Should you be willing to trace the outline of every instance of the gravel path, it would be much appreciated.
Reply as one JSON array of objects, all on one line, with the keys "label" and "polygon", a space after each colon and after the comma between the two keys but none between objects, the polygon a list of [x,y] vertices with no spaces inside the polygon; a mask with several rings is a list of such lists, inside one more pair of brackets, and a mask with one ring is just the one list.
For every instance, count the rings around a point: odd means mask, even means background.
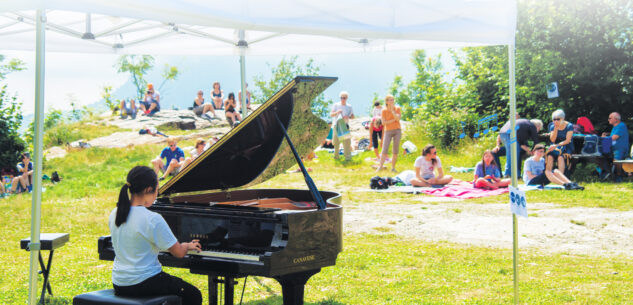
[{"label": "gravel path", "polygon": [[[418,202],[410,204],[386,204],[374,203],[353,205],[345,208],[344,220],[345,232],[381,234],[394,234],[429,241],[445,241],[470,245],[512,248],[512,219],[508,204],[477,204],[443,198],[420,196]],[[518,217],[519,248],[537,248],[544,251],[577,254],[587,254],[604,256],[621,255],[631,255],[633,251],[633,211],[625,212],[599,208],[568,208],[546,203],[529,203],[528,208],[529,218]]]}]

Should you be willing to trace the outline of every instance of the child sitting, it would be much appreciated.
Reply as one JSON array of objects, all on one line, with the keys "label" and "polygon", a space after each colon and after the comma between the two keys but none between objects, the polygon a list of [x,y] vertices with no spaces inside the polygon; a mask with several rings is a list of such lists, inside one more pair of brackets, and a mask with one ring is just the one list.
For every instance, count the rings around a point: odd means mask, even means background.
[{"label": "child sitting", "polygon": [[524,164],[524,173],[523,180],[528,185],[539,185],[543,186],[548,184],[551,182],[564,186],[566,190],[584,190],[584,187],[580,186],[576,183],[571,181],[558,169],[554,169],[549,171],[545,170],[545,161],[543,157],[545,154],[545,146],[541,144],[536,144],[532,151],[533,155],[527,159]]},{"label": "child sitting", "polygon": [[475,188],[479,188],[493,190],[497,189],[501,187],[507,187],[511,183],[511,179],[501,179],[501,175],[499,167],[496,163],[492,154],[491,150],[486,150],[482,157],[482,161],[478,162],[475,168],[475,171],[473,184]]}]

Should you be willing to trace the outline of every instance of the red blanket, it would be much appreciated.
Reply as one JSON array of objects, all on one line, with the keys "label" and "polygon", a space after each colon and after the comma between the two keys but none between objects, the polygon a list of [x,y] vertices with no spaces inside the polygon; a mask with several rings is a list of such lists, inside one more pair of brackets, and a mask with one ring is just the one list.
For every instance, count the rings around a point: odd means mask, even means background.
[{"label": "red blanket", "polygon": [[451,183],[441,188],[431,189],[424,189],[420,192],[427,194],[440,197],[446,197],[464,199],[477,198],[497,195],[509,192],[508,188],[501,188],[496,190],[492,190],[478,189],[474,188],[472,182],[467,182],[456,179],[454,179]]}]

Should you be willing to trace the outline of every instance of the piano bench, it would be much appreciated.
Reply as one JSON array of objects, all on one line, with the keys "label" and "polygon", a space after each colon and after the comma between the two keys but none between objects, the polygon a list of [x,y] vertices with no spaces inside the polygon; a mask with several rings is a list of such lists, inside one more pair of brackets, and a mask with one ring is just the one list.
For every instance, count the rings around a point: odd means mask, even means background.
[{"label": "piano bench", "polygon": [[181,305],[181,301],[180,297],[173,295],[169,295],[146,297],[126,297],[116,296],[113,289],[108,290],[94,291],[75,296],[73,299],[73,305]]}]

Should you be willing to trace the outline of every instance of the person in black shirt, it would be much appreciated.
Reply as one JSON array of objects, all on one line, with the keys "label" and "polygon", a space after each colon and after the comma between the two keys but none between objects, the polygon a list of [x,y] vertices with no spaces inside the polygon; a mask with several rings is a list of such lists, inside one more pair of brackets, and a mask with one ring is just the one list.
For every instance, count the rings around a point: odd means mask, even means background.
[{"label": "person in black shirt", "polygon": [[[542,128],[543,124],[541,120],[537,119],[528,120],[526,119],[517,119],[515,123],[517,130],[516,134],[518,146],[517,157],[517,168],[518,172],[517,176],[520,177],[521,169],[521,156],[527,154],[527,155],[531,154],[531,150],[528,144],[529,140],[533,141],[534,146],[538,141],[538,133]],[[511,174],[511,165],[510,128],[511,122],[508,120],[500,130],[496,142],[496,146],[492,150],[495,161],[499,164],[499,156],[505,155],[506,157],[504,176],[508,178]]]}]

